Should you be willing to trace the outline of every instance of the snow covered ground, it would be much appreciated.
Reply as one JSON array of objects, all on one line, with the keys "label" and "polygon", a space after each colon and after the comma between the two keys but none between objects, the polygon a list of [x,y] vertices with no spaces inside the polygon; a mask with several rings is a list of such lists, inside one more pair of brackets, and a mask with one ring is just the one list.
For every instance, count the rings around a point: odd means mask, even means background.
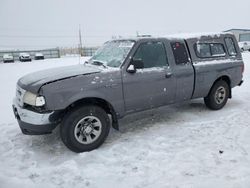
[{"label": "snow covered ground", "polygon": [[204,105],[202,100],[196,100],[182,104],[174,105],[133,115],[122,120],[120,132],[112,130],[106,142],[98,149],[92,152],[77,154],[71,152],[63,145],[59,137],[58,128],[52,135],[38,136],[26,136],[22,134],[12,113],[11,105],[17,79],[27,73],[47,68],[75,64],[79,62],[77,57],[72,57],[39,61],[29,63],[0,64],[0,79],[1,83],[0,94],[0,188],[25,187],[25,188],[36,187],[45,188],[56,187],[60,188],[79,187],[129,188],[127,187],[148,188],[154,187],[175,188],[209,188],[213,187],[224,188],[250,188],[250,59],[250,53],[244,53],[245,66],[244,83],[242,87],[238,87],[233,90],[233,99],[229,101],[225,108],[220,111],[210,111]]}]

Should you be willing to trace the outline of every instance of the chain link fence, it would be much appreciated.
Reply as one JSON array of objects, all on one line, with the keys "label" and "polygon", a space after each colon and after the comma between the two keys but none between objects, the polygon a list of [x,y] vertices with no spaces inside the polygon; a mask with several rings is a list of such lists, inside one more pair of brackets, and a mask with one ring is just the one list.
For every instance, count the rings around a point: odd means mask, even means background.
[{"label": "chain link fence", "polygon": [[0,61],[3,61],[3,58],[4,54],[9,54],[13,56],[15,61],[19,60],[19,57],[20,53],[28,53],[30,55],[31,59],[34,59],[36,53],[41,53],[43,54],[45,59],[52,58],[59,58],[60,56],[60,52],[59,48],[56,48],[52,49],[36,50],[23,50],[7,51],[0,51]]}]

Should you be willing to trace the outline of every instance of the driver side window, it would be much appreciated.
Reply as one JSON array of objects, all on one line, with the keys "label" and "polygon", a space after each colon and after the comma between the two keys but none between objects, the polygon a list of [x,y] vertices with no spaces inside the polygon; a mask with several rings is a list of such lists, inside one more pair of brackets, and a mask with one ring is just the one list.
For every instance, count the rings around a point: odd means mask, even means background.
[{"label": "driver side window", "polygon": [[162,42],[147,42],[149,43],[144,43],[139,46],[133,58],[135,60],[141,60],[144,64],[144,68],[160,67],[164,67],[168,65],[166,53],[164,45]]}]

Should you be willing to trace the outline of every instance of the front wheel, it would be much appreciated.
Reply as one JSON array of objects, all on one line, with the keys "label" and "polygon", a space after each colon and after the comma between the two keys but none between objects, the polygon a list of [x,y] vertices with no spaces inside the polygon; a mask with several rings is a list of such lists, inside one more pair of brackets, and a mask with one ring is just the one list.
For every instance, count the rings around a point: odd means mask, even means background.
[{"label": "front wheel", "polygon": [[229,94],[230,90],[228,83],[222,80],[220,80],[216,82],[211,89],[207,97],[204,98],[204,101],[207,107],[213,110],[218,110],[224,107],[227,102],[228,98],[229,98]]},{"label": "front wheel", "polygon": [[78,153],[81,152],[90,151],[95,149],[99,147],[105,140],[108,135],[110,128],[110,121],[108,116],[106,112],[101,108],[97,106],[85,106],[74,109],[65,116],[61,126],[60,132],[61,138],[64,144],[71,150]]}]

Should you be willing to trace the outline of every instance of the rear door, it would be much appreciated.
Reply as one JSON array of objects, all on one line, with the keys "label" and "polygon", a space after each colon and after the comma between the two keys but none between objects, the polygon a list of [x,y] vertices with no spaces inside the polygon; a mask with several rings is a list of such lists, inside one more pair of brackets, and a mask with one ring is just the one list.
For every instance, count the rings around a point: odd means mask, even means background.
[{"label": "rear door", "polygon": [[123,72],[123,83],[125,106],[126,112],[129,113],[134,111],[138,111],[147,109],[163,105],[169,103],[173,102],[175,91],[175,85],[171,76],[172,72],[168,64],[168,60],[166,52],[164,43],[160,41],[152,41],[140,43],[135,52],[131,58],[135,59],[142,60],[144,64],[144,69],[137,69],[136,73],[129,73],[126,71],[129,64],[125,68]]},{"label": "rear door", "polygon": [[176,66],[174,68],[174,76],[176,80],[176,93],[175,102],[179,102],[191,99],[193,93],[194,87],[194,77],[195,75],[193,66],[191,60],[189,56],[188,50],[184,41],[172,41],[171,44],[172,51],[174,56]]}]

